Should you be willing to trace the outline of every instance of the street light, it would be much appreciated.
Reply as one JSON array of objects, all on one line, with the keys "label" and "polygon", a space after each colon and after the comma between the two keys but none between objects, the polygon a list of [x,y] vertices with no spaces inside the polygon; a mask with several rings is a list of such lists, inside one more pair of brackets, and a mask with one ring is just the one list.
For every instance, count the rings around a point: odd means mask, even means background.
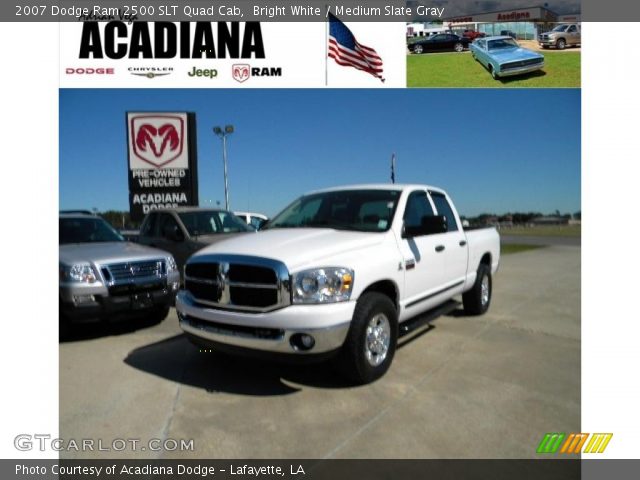
[{"label": "street light", "polygon": [[228,185],[227,162],[227,158],[226,137],[234,132],[234,128],[233,125],[226,125],[224,129],[218,126],[214,127],[213,130],[214,134],[221,138],[223,142],[223,156],[224,174],[225,196],[225,207],[228,212],[230,208],[229,203]]}]

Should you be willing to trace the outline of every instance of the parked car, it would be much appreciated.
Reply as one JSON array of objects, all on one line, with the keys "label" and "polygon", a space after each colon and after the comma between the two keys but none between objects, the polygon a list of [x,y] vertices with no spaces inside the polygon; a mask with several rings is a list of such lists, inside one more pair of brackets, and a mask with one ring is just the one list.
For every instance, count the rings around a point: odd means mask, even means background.
[{"label": "parked car", "polygon": [[252,227],[256,230],[260,230],[260,229],[268,220],[267,216],[259,213],[249,212],[234,212],[235,215],[242,220],[247,224]]},{"label": "parked car", "polygon": [[494,79],[510,76],[523,74],[542,69],[544,66],[544,57],[542,54],[520,47],[516,41],[512,38],[507,36],[497,36],[478,39],[469,47],[473,57],[485,67],[491,74]]},{"label": "parked car", "polygon": [[439,33],[423,40],[417,41],[408,45],[409,51],[416,54],[421,54],[427,52],[435,52],[452,51],[461,52],[470,45],[470,39],[449,33]]},{"label": "parked car", "polygon": [[104,320],[116,316],[128,317],[144,315],[160,321],[166,317],[179,287],[179,273],[173,257],[165,252],[125,241],[121,235],[103,219],[92,214],[70,213],[59,215],[59,303],[60,325],[64,331],[73,322]]},{"label": "parked car", "polygon": [[474,39],[486,37],[486,33],[473,30],[465,30],[462,34],[463,37],[467,38],[471,41],[476,40]]},{"label": "parked car", "polygon": [[206,246],[236,235],[255,231],[231,212],[218,209],[209,209],[197,207],[181,207],[173,209],[157,209],[148,213],[142,223],[138,240],[140,244],[158,248],[171,253],[175,259],[181,274],[186,261],[193,253]]},{"label": "parked car", "polygon": [[500,32],[500,36],[508,36],[514,39],[518,38],[517,37],[516,33],[510,30],[503,30]]},{"label": "parked car", "polygon": [[461,294],[465,312],[471,315],[484,314],[489,307],[492,293],[492,276],[497,270],[500,257],[499,235],[494,228],[464,231],[453,203],[443,190],[429,186],[384,184],[335,188],[307,194],[297,199],[269,222],[259,235],[238,237],[206,247],[192,256],[185,266],[185,284],[175,300],[181,329],[195,344],[227,352],[315,360],[337,357],[345,372],[357,383],[373,382],[388,370],[395,352],[398,335],[424,325],[425,317],[418,315]]},{"label": "parked car", "polygon": [[559,24],[549,32],[542,33],[538,37],[538,43],[543,48],[555,47],[560,50],[564,49],[567,46],[576,46],[581,44],[581,29],[580,24]]}]

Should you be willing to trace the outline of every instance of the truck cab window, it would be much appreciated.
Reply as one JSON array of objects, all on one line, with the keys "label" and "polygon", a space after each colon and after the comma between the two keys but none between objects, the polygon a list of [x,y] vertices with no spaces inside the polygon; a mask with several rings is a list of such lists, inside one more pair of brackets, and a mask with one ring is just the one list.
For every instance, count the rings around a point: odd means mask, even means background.
[{"label": "truck cab window", "polygon": [[457,225],[455,216],[451,207],[445,196],[443,194],[435,192],[430,192],[431,197],[437,210],[438,215],[445,215],[447,222],[447,228],[449,232],[458,231],[458,227]]},{"label": "truck cab window", "polygon": [[403,218],[406,226],[416,227],[422,225],[422,216],[433,216],[434,213],[425,191],[414,191],[409,195]]}]

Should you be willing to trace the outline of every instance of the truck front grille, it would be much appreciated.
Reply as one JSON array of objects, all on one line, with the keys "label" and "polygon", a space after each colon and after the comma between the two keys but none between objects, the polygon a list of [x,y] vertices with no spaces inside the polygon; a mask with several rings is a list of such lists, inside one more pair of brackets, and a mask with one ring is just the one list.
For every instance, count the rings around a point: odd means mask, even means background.
[{"label": "truck front grille", "polygon": [[234,255],[204,255],[193,259],[185,266],[185,290],[191,294],[196,302],[222,309],[252,312],[264,312],[274,310],[290,304],[290,281],[288,271],[282,262],[264,258]]},{"label": "truck front grille", "polygon": [[154,260],[129,262],[110,264],[106,265],[101,268],[102,273],[106,281],[110,286],[117,285],[128,285],[132,284],[156,282],[162,279],[166,276],[166,269],[164,260]]}]

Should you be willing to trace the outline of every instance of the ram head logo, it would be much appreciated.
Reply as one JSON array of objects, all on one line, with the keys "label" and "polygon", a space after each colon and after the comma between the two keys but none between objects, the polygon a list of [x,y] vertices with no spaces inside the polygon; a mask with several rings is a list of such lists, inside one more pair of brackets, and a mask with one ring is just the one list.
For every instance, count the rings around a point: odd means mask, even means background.
[{"label": "ram head logo", "polygon": [[251,74],[250,65],[246,64],[234,64],[232,67],[232,75],[235,80],[239,82],[243,82],[249,79]]},{"label": "ram head logo", "polygon": [[184,139],[184,123],[182,117],[166,115],[140,115],[131,118],[131,129],[133,152],[138,158],[156,167],[162,167],[182,155]]}]

